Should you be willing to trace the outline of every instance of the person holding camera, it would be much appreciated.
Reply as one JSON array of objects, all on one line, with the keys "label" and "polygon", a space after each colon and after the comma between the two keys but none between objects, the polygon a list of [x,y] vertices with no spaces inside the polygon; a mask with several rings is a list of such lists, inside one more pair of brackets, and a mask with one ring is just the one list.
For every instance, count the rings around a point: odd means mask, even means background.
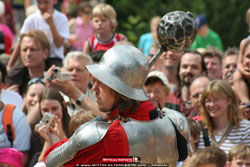
[{"label": "person holding camera", "polygon": [[176,135],[174,125],[166,115],[161,115],[154,105],[148,98],[143,88],[144,82],[149,71],[149,67],[147,59],[143,53],[138,49],[132,46],[126,45],[118,45],[108,50],[103,56],[100,62],[94,65],[86,65],[87,70],[95,77],[95,82],[92,89],[97,94],[95,94],[99,109],[107,115],[104,117],[97,117],[79,127],[68,141],[63,141],[52,146],[45,154],[44,159],[47,167],[62,166],[74,166],[77,164],[93,164],[103,163],[103,156],[133,156],[141,158],[141,163],[165,163],[171,167],[175,167],[179,158],[184,158],[188,155],[184,150],[187,145],[183,144],[183,150],[177,150]]},{"label": "person holding camera", "polygon": [[89,89],[89,85],[91,77],[90,73],[86,70],[84,66],[87,65],[92,64],[93,61],[89,55],[80,51],[71,51],[65,57],[63,65],[63,69],[59,69],[58,67],[52,66],[44,75],[46,80],[49,85],[57,89],[63,93],[63,96],[66,103],[69,115],[72,116],[78,112],[83,109],[92,111],[96,115],[105,115],[99,111],[95,98],[93,91]]},{"label": "person holding camera", "polygon": [[31,144],[30,155],[32,155],[31,159],[30,160],[29,166],[34,166],[35,163],[40,162],[41,162],[44,154],[50,146],[51,146],[57,142],[65,139],[70,136],[68,128],[69,124],[70,117],[69,117],[66,106],[65,106],[63,98],[59,92],[59,91],[54,88],[45,88],[41,96],[39,104],[40,106],[40,110],[41,114],[43,117],[39,123],[35,126],[35,132],[37,133],[33,133],[31,140]]}]

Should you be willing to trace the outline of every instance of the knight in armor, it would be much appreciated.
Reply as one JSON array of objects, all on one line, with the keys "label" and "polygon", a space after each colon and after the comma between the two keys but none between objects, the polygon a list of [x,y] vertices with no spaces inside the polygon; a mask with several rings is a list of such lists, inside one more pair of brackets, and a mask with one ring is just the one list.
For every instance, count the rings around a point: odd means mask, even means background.
[{"label": "knight in armor", "polygon": [[178,51],[188,48],[192,43],[197,33],[193,16],[190,12],[175,11],[168,13],[161,19],[157,29],[158,37],[161,47],[154,56],[150,62],[148,62],[146,56],[138,49],[132,46],[124,45],[119,45],[111,48],[105,53],[98,64],[84,66],[95,78],[95,82],[92,88],[95,94],[99,109],[106,114],[105,118],[98,117],[80,126],[75,132],[71,138],[56,144],[47,151],[44,157],[44,161],[48,167],[65,166],[72,166],[84,164],[97,164],[104,163],[104,157],[109,156],[136,157],[140,157],[140,163],[152,164],[153,163],[160,163],[170,167],[176,167],[178,160],[184,160],[187,156],[187,142],[189,142],[189,131],[186,120],[178,121],[181,117],[172,114],[171,120],[169,115],[158,110],[148,99],[143,87],[150,68],[155,60],[165,50]]},{"label": "knight in armor", "polygon": [[149,71],[149,66],[146,58],[140,50],[132,46],[124,45],[120,45],[112,48],[105,53],[99,64],[91,65],[86,65],[87,70],[97,79],[92,89],[96,92],[96,100],[101,111],[108,114],[104,119],[99,117],[81,126],[68,141],[63,141],[51,147],[47,152],[44,159],[47,167],[63,166],[73,166],[76,164],[96,164],[103,163],[103,156],[132,156],[141,158],[141,163],[162,163],[167,164],[171,167],[176,166],[179,156],[177,148],[177,144],[175,128],[169,118],[159,113],[155,106],[149,101],[147,96],[143,89],[144,82]]}]

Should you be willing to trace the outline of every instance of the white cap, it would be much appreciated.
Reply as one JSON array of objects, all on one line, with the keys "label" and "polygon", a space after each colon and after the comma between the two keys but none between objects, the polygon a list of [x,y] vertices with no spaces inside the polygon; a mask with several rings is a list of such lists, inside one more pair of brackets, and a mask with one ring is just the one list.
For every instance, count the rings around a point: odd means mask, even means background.
[{"label": "white cap", "polygon": [[160,79],[163,83],[164,85],[168,86],[168,82],[169,83],[167,78],[164,73],[163,73],[159,71],[151,71],[148,75],[146,79],[146,80],[152,77],[156,77]]},{"label": "white cap", "polygon": [[5,13],[5,5],[3,1],[0,1],[0,15]]}]

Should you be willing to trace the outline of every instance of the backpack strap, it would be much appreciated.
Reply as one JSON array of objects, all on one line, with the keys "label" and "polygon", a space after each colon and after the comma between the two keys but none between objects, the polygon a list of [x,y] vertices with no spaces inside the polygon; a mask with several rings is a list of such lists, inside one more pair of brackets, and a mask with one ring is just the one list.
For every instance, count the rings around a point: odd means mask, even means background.
[{"label": "backpack strap", "polygon": [[204,140],[205,147],[207,147],[211,145],[209,139],[208,130],[204,128],[202,128],[203,138],[203,142]]},{"label": "backpack strap", "polygon": [[13,146],[13,142],[15,138],[15,134],[14,129],[13,122],[12,118],[13,112],[16,106],[15,105],[7,104],[6,105],[3,112],[3,122],[4,128],[8,138],[11,143],[11,147]]}]

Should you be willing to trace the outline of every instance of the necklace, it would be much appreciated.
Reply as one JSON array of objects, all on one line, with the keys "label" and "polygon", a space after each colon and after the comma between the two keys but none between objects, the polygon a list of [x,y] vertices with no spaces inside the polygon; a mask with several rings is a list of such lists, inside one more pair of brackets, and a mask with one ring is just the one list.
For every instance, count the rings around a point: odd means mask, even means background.
[{"label": "necklace", "polygon": [[[217,142],[215,139],[214,134],[209,135],[211,136],[211,140],[213,144],[214,145],[218,147],[220,147],[223,143],[233,128],[233,126],[234,125],[230,124],[225,133],[221,132],[220,133],[223,134],[219,141]],[[219,133],[217,134],[219,135]]]}]

